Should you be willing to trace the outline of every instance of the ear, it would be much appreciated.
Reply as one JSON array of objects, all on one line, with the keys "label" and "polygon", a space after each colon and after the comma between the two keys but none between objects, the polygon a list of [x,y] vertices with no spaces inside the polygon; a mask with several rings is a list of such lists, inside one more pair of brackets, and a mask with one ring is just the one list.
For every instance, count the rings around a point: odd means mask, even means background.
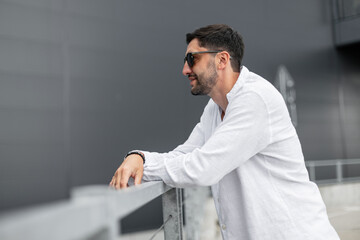
[{"label": "ear", "polygon": [[228,52],[224,51],[220,52],[217,55],[216,61],[216,65],[218,70],[222,70],[226,68],[225,67],[230,63],[230,56]]}]

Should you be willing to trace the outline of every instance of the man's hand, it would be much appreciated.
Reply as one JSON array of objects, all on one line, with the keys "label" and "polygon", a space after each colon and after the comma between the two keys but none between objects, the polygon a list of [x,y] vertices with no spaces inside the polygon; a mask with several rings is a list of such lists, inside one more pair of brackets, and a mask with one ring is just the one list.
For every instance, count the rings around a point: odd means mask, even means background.
[{"label": "man's hand", "polygon": [[143,174],[143,160],[139,155],[133,154],[125,158],[125,159],[118,169],[116,171],[109,185],[110,186],[116,189],[125,188],[129,187],[128,186],[128,182],[130,177],[134,178],[134,181],[135,185],[141,184],[141,182]]}]

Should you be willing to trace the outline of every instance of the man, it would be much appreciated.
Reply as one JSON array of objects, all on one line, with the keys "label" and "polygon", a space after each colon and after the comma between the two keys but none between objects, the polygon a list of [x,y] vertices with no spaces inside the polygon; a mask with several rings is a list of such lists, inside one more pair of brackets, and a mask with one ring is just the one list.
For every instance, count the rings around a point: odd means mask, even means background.
[{"label": "man", "polygon": [[177,187],[200,186],[211,186],[221,228],[223,239],[251,239],[268,240],[340,239],[329,222],[324,204],[316,185],[309,181],[298,136],[293,126],[283,99],[279,92],[267,81],[241,65],[244,49],[242,38],[239,34],[227,25],[211,25],[196,30],[192,33],[187,34],[186,39],[188,45],[184,61],[183,74],[189,78],[192,95],[207,95],[211,98],[205,108],[200,120],[185,143],[168,153],[160,153],[141,151],[133,151],[129,153],[109,184],[117,189],[126,187],[130,177],[135,178],[135,184],[140,184],[142,179],[150,181],[161,180],[171,186]]}]

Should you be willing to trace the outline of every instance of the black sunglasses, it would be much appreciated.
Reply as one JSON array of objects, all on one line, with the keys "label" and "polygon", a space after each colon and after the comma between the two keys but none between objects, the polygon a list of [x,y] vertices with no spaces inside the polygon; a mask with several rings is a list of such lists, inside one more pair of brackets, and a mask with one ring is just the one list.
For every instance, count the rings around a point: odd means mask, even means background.
[{"label": "black sunglasses", "polygon": [[191,52],[187,53],[185,57],[184,58],[184,65],[185,63],[186,62],[187,62],[190,68],[194,66],[194,55],[198,54],[207,53],[218,53],[223,51],[221,50],[217,50],[219,51],[207,51]]}]

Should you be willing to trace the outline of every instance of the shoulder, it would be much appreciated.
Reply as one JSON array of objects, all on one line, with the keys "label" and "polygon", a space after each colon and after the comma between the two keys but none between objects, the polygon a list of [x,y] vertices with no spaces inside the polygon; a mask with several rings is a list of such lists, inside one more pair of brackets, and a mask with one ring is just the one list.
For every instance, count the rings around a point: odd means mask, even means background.
[{"label": "shoulder", "polygon": [[271,113],[282,114],[280,115],[286,114],[287,110],[286,105],[282,96],[276,88],[267,80],[259,75],[248,70],[247,68],[243,67],[242,71],[239,77],[237,85],[238,85],[234,92],[230,95],[229,102],[229,106],[232,107],[251,108],[259,112],[262,109],[269,114]]},{"label": "shoulder", "polygon": [[242,91],[239,92],[240,95],[246,94],[247,95],[251,93],[252,93],[259,96],[267,105],[273,102],[277,102],[278,103],[283,101],[283,99],[281,95],[277,89],[269,81],[257,74],[252,72],[248,71],[246,75],[244,77],[244,82],[243,86]]},{"label": "shoulder", "polygon": [[216,110],[217,108],[218,110],[218,106],[210,97],[210,99],[206,105],[203,112],[203,117],[204,115],[206,116],[210,116],[214,114]]}]

